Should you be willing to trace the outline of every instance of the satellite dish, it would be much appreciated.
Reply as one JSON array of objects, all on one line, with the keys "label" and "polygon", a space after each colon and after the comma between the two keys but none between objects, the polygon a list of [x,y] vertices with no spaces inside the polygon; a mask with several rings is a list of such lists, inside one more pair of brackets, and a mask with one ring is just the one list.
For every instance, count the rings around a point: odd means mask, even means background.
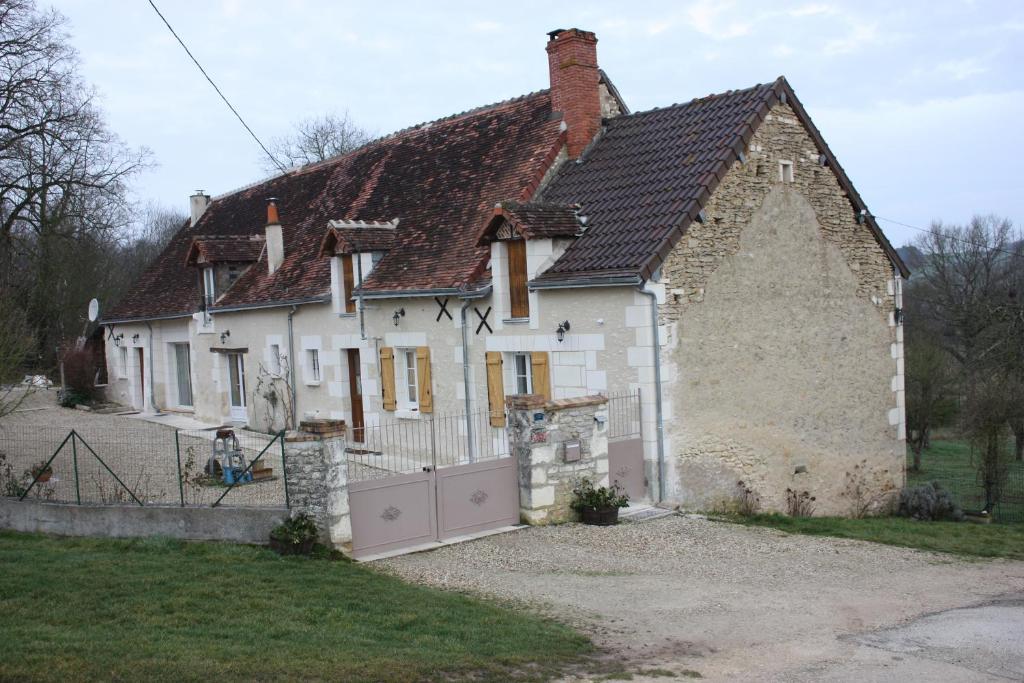
[{"label": "satellite dish", "polygon": [[99,303],[97,299],[93,297],[88,305],[88,317],[89,321],[94,322],[98,319],[99,313]]}]

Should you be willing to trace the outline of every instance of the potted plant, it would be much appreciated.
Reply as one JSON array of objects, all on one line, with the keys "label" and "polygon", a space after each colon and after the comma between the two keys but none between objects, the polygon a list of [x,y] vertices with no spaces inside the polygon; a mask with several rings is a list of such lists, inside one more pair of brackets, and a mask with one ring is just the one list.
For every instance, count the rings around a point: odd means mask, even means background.
[{"label": "potted plant", "polygon": [[48,482],[53,474],[53,470],[47,461],[42,461],[31,468],[31,473],[32,479],[40,483]]},{"label": "potted plant", "polygon": [[583,478],[573,490],[573,498],[570,507],[579,513],[583,523],[603,526],[617,524],[619,508],[628,507],[628,498],[617,483],[609,487],[595,487],[589,479]]},{"label": "potted plant", "polygon": [[271,531],[270,536],[270,547],[281,555],[307,555],[311,553],[318,536],[318,531],[315,521],[306,513],[301,513],[286,520]]}]

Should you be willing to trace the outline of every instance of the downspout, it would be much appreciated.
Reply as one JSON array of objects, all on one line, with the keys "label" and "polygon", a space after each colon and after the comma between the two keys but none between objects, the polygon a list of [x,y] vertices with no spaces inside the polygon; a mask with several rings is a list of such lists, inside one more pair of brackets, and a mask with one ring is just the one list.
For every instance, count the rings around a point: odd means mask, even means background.
[{"label": "downspout", "polygon": [[162,414],[160,409],[157,404],[155,399],[154,376],[153,366],[154,364],[153,341],[153,329],[150,322],[146,320],[146,324],[149,331],[148,341],[149,357],[149,387],[150,401],[156,415]]},{"label": "downspout", "polygon": [[467,432],[467,452],[470,463],[475,462],[475,443],[473,433],[473,424],[471,416],[471,390],[469,370],[469,357],[467,323],[467,312],[471,299],[465,299],[460,309],[463,356],[462,362],[463,368],[464,396]]},{"label": "downspout", "polygon": [[658,321],[658,305],[656,293],[646,290],[643,285],[637,289],[640,293],[650,298],[651,304],[651,315],[652,349],[654,357],[655,391],[657,453],[658,481],[658,504],[665,500],[664,468],[665,463],[664,440],[664,428],[660,355],[660,347]]},{"label": "downspout", "polygon": [[296,392],[295,369],[293,318],[298,309],[298,305],[292,305],[287,317],[288,339],[289,367],[290,392],[291,396],[291,407],[292,429],[298,429],[297,414],[297,397]]}]

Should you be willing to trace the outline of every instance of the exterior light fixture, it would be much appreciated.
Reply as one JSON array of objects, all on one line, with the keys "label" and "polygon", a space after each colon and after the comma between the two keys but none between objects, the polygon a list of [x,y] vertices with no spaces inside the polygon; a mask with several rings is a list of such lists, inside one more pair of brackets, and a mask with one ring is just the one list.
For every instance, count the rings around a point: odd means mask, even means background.
[{"label": "exterior light fixture", "polygon": [[230,330],[225,330],[220,336],[220,340],[222,344],[226,342],[226,339],[230,337]]},{"label": "exterior light fixture", "polygon": [[113,337],[113,339],[115,346],[120,347],[123,337],[123,333]]},{"label": "exterior light fixture", "polygon": [[404,307],[395,311],[392,317],[395,326],[398,326],[401,318],[405,316],[405,312]]},{"label": "exterior light fixture", "polygon": [[570,330],[571,326],[569,321],[567,319],[558,325],[556,332],[556,337],[558,342],[562,342],[564,340],[566,332]]},{"label": "exterior light fixture", "polygon": [[904,310],[900,307],[896,307],[894,311],[894,321],[896,325],[902,325],[904,322]]},{"label": "exterior light fixture", "polygon": [[132,336],[132,340],[133,344],[138,342],[140,336],[141,335],[137,333]]}]

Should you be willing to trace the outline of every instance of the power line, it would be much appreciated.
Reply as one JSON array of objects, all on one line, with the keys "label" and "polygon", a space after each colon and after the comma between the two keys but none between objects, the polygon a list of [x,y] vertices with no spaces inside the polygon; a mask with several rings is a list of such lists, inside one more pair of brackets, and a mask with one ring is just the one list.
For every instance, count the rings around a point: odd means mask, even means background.
[{"label": "power line", "polygon": [[1019,253],[996,247],[992,247],[984,245],[949,234],[938,232],[934,230],[923,228],[872,214],[873,218],[931,235],[945,239],[950,239],[956,241],[988,251],[992,251],[1001,252],[1019,258],[1024,257],[1024,254]]},{"label": "power line", "polygon": [[147,1],[199,70],[246,130],[275,165],[283,172],[288,171],[273,155],[258,137],[212,79],[168,21],[156,6],[153,0]]}]

